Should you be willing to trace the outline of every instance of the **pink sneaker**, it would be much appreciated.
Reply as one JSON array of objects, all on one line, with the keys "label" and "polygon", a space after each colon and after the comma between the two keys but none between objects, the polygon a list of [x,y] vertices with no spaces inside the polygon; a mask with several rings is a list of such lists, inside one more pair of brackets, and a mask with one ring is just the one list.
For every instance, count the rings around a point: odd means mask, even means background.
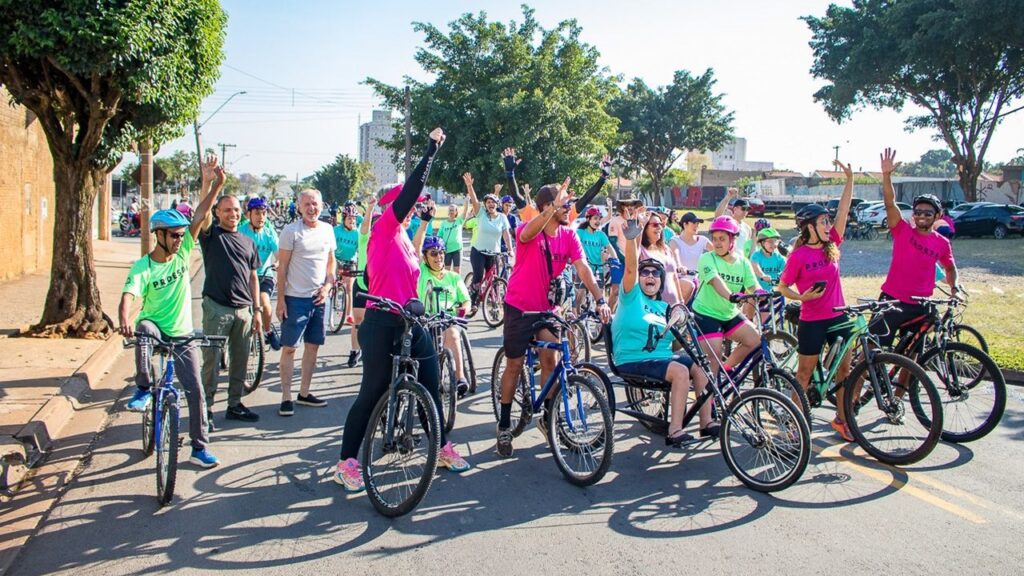
[{"label": "pink sneaker", "polygon": [[349,459],[338,462],[333,478],[335,482],[343,486],[345,491],[351,493],[362,492],[365,488],[362,476],[361,468],[358,460],[350,457]]},{"label": "pink sneaker", "polygon": [[438,467],[443,467],[453,472],[460,473],[468,470],[472,467],[457,452],[453,444],[449,440],[442,448],[438,460]]}]

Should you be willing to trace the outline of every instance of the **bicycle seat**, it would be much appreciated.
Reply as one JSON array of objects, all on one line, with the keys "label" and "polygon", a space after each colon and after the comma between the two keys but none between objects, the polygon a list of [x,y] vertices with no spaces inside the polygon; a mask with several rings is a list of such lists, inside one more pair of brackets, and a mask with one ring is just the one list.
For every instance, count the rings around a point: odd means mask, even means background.
[{"label": "bicycle seat", "polygon": [[647,376],[631,374],[622,372],[613,360],[612,326],[610,321],[603,329],[603,336],[606,345],[607,363],[612,373],[621,379],[626,385],[647,390],[662,391],[670,389],[670,384],[666,381],[659,379],[653,379]]}]

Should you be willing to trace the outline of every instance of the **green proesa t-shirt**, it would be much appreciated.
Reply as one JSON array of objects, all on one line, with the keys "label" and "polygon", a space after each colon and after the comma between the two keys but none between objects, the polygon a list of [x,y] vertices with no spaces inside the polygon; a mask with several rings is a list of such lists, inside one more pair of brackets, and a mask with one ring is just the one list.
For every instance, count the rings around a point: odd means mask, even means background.
[{"label": "green proesa t-shirt", "polygon": [[456,272],[446,271],[439,280],[426,264],[421,262],[418,286],[418,296],[425,305],[428,314],[433,314],[438,312],[435,306],[435,297],[432,288],[442,288],[443,292],[438,295],[437,303],[442,310],[454,314],[458,306],[470,299],[467,289],[463,280]]},{"label": "green proesa t-shirt", "polygon": [[137,260],[130,269],[123,291],[142,298],[142,308],[137,321],[149,320],[155,324],[162,334],[169,337],[181,337],[190,335],[193,331],[189,267],[190,256],[195,242],[187,228],[180,249],[165,263],[154,262],[148,255]]},{"label": "green proesa t-shirt", "polygon": [[693,311],[702,315],[724,321],[730,320],[741,313],[738,305],[731,303],[727,298],[723,298],[710,284],[711,280],[716,277],[720,278],[725,284],[730,293],[742,292],[747,289],[753,289],[757,287],[756,278],[751,264],[746,258],[734,253],[736,259],[732,264],[720,257],[714,252],[706,252],[698,258],[698,277],[700,281],[700,287],[693,303]]}]

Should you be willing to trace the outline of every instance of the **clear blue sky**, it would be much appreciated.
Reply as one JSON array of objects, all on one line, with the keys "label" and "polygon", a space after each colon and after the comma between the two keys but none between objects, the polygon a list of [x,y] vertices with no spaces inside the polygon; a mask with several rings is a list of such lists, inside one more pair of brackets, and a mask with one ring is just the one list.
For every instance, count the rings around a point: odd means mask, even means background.
[{"label": "clear blue sky", "polygon": [[[377,101],[362,81],[369,76],[397,85],[405,75],[426,79],[412,57],[424,38],[412,30],[412,21],[430,22],[443,29],[464,12],[485,11],[491,19],[521,21],[519,2],[466,1],[398,2],[223,0],[229,18],[225,59],[216,91],[203,103],[203,120],[237,90],[248,91],[227,104],[203,129],[204,148],[222,142],[238,145],[228,151],[228,166],[234,173],[281,173],[291,178],[308,175],[340,153],[357,156],[359,118],[366,122]],[[639,76],[651,85],[667,84],[675,70],[684,69],[697,73],[713,67],[727,107],[735,112],[735,133],[748,139],[747,160],[775,162],[776,167],[805,172],[829,168],[835,145],[841,145],[840,157],[853,163],[855,169],[877,170],[879,151],[886,146],[896,147],[900,161],[916,160],[925,150],[941,147],[928,132],[905,133],[901,113],[865,110],[840,127],[829,119],[811,97],[820,84],[808,72],[813,58],[807,43],[811,34],[799,16],[823,13],[829,2],[806,0],[649,1],[551,0],[532,3],[542,27],[552,27],[567,17],[579,20],[585,41],[598,47],[601,64],[628,80]],[[1007,119],[994,135],[986,161],[1007,161],[1024,143],[1024,115],[1024,111]],[[188,136],[165,145],[162,151],[195,149],[190,130]]]}]

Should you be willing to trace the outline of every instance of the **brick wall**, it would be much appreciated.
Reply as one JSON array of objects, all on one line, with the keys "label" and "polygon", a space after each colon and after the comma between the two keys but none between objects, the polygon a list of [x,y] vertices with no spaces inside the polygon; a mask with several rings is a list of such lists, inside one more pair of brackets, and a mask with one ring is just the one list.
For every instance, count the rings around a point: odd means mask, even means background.
[{"label": "brick wall", "polygon": [[49,269],[52,255],[52,237],[54,206],[54,184],[52,174],[52,160],[43,131],[34,116],[25,107],[9,105],[9,94],[0,86],[0,281],[12,279],[23,274]]}]

